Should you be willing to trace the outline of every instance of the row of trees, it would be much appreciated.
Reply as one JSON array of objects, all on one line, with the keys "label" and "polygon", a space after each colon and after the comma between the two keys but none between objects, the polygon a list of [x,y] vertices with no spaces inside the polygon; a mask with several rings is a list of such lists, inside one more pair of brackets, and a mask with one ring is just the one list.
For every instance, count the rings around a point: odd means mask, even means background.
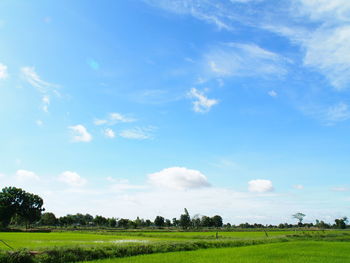
[{"label": "row of trees", "polygon": [[[186,229],[215,228],[272,228],[294,228],[296,225],[286,223],[277,225],[268,225],[244,223],[237,226],[228,223],[224,225],[222,217],[219,214],[212,217],[196,215],[191,217],[186,207],[183,214],[182,213],[179,218],[167,219],[159,215],[152,221],[148,219],[140,219],[139,217],[135,220],[120,218],[107,218],[98,215],[94,216],[87,214],[82,214],[68,215],[57,218],[52,212],[42,213],[46,210],[43,207],[43,199],[37,195],[25,191],[19,188],[11,187],[4,187],[0,193],[0,223],[2,228],[6,228],[9,224],[16,225],[25,225],[27,229],[32,223],[38,226],[49,226],[70,227],[87,226],[129,228],[141,228],[154,227],[158,228],[169,227]],[[334,224],[328,224],[323,221],[316,220],[316,224],[310,223],[302,223],[306,214],[301,213],[297,213],[291,216],[299,221],[297,226],[302,227],[315,227],[323,229],[331,228],[346,229],[348,221],[346,217],[336,219]]]},{"label": "row of trees", "polygon": [[148,219],[141,219],[137,216],[136,220],[111,218],[106,218],[102,216],[93,216],[89,214],[82,214],[68,215],[57,218],[52,212],[43,213],[39,221],[38,220],[38,225],[47,226],[59,226],[63,227],[76,226],[91,226],[108,227],[131,228],[140,228],[155,227],[159,228],[168,227],[177,227],[185,229],[193,228],[208,227],[214,227],[219,228],[223,226],[223,221],[221,216],[217,215],[212,217],[204,216],[196,216],[191,218],[186,208],[185,213],[181,215],[179,219],[175,218],[171,220],[165,218],[161,216],[156,216],[156,218],[152,221]]}]

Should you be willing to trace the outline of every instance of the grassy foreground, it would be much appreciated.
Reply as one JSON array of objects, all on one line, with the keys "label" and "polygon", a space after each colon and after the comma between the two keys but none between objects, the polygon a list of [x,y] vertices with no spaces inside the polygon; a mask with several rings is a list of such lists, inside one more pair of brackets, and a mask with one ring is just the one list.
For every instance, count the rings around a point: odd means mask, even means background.
[{"label": "grassy foreground", "polygon": [[346,242],[302,241],[279,243],[250,246],[244,247],[228,248],[210,249],[185,252],[176,252],[161,254],[145,255],[116,259],[90,261],[90,263],[165,263],[163,262],[172,263],[213,263],[211,262],[220,263],[286,263],[345,263],[350,262],[350,243]]}]

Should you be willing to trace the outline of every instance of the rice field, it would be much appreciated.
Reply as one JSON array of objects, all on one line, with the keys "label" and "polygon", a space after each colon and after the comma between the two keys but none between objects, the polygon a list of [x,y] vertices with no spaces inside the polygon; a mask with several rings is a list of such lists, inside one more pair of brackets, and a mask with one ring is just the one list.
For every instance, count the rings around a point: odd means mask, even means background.
[{"label": "rice field", "polygon": [[311,241],[300,241],[298,242],[293,242],[269,244],[232,248],[209,249],[186,252],[178,252],[161,254],[145,255],[115,259],[93,261],[89,261],[92,263],[165,263],[213,263],[275,263],[345,263],[350,262],[350,243],[346,242],[333,242]]},{"label": "rice field", "polygon": [[[242,262],[307,262],[349,262],[350,252],[350,232],[334,230],[321,231],[253,231],[217,232],[212,231],[204,232],[137,231],[68,231],[41,233],[25,232],[0,232],[0,262],[13,262],[11,261],[1,261],[1,257],[7,257],[15,251],[20,251],[31,258],[32,262],[53,262],[57,263],[82,261],[89,262],[111,263],[166,262]],[[90,261],[96,259],[103,259],[100,261]],[[35,255],[31,256],[34,250]]]}]

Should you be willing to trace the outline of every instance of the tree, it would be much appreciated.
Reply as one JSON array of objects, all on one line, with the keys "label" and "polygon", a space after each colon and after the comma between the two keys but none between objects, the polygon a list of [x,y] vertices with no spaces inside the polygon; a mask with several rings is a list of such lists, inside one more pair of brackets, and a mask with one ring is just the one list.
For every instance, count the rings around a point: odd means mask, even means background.
[{"label": "tree", "polygon": [[206,216],[202,216],[201,221],[201,226],[204,227],[211,227],[212,225],[212,221],[210,217]]},{"label": "tree", "polygon": [[93,220],[94,223],[98,226],[107,226],[108,222],[108,221],[105,217],[96,215],[94,219]]},{"label": "tree", "polygon": [[114,218],[109,218],[108,220],[108,224],[109,226],[114,228],[114,226],[115,228],[117,224],[117,220]]},{"label": "tree", "polygon": [[306,215],[302,213],[299,212],[291,216],[294,218],[298,220],[300,222],[297,224],[302,225],[302,222],[304,218]]},{"label": "tree", "polygon": [[339,229],[345,229],[346,227],[346,223],[348,219],[346,218],[348,217],[342,217],[344,218],[336,219],[335,220],[335,227]]},{"label": "tree", "polygon": [[50,212],[46,212],[48,213],[44,213],[41,215],[40,224],[46,226],[54,226],[56,225],[58,220],[57,220],[56,216],[52,213]]},{"label": "tree", "polygon": [[119,219],[118,223],[118,227],[127,228],[129,224],[129,220],[128,219],[124,219],[122,218],[120,219]]},{"label": "tree", "polygon": [[154,221],[155,226],[160,228],[164,226],[165,222],[164,217],[160,216],[157,216]]},{"label": "tree", "polygon": [[7,227],[10,222],[12,217],[16,215],[22,218],[25,223],[27,227],[32,223],[40,219],[42,211],[46,210],[42,207],[43,205],[43,199],[37,195],[27,192],[19,188],[13,187],[4,187],[0,193],[0,219],[2,227]]},{"label": "tree", "polygon": [[221,216],[217,215],[216,215],[214,216],[213,216],[211,220],[215,228],[216,227],[218,228],[223,226],[223,221]]},{"label": "tree", "polygon": [[190,227],[191,225],[191,219],[187,209],[185,207],[184,211],[185,213],[180,216],[179,225],[184,229],[186,229]]}]

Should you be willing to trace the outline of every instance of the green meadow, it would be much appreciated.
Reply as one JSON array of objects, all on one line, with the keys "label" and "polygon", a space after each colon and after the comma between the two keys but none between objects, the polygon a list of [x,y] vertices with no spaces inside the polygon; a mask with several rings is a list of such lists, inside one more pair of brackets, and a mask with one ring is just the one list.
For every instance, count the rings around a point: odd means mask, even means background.
[{"label": "green meadow", "polygon": [[[74,246],[78,245],[87,246],[93,246],[111,244],[136,243],[170,241],[193,240],[216,240],[216,232],[165,232],[157,231],[153,232],[149,231],[132,231],[110,232],[93,232],[74,231],[70,232],[31,233],[19,232],[4,232],[0,233],[0,240],[2,240],[15,249],[23,248],[32,249],[44,249],[48,247],[65,246]],[[279,237],[283,237],[287,235],[295,233],[294,231],[273,231],[267,232],[267,236],[264,231],[249,231],[245,232],[218,232],[218,240],[238,240],[265,239]],[[0,249],[8,250],[11,248],[0,242]]]},{"label": "green meadow", "polygon": [[224,232],[204,231],[198,232],[164,231],[117,231],[101,230],[99,231],[61,231],[44,233],[28,232],[0,232],[0,263],[39,263],[90,262],[99,262],[103,263],[116,262],[134,263],[141,262],[250,262],[349,262],[350,240],[350,232],[337,230],[317,231],[236,231]]},{"label": "green meadow", "polygon": [[100,260],[90,262],[97,263],[161,263],[165,262],[170,263],[213,263],[274,263],[343,263],[350,262],[350,243],[344,242],[301,241],[299,242],[291,242],[259,245],[243,247],[211,249],[186,252],[178,252],[162,254],[145,255],[116,259]]}]

